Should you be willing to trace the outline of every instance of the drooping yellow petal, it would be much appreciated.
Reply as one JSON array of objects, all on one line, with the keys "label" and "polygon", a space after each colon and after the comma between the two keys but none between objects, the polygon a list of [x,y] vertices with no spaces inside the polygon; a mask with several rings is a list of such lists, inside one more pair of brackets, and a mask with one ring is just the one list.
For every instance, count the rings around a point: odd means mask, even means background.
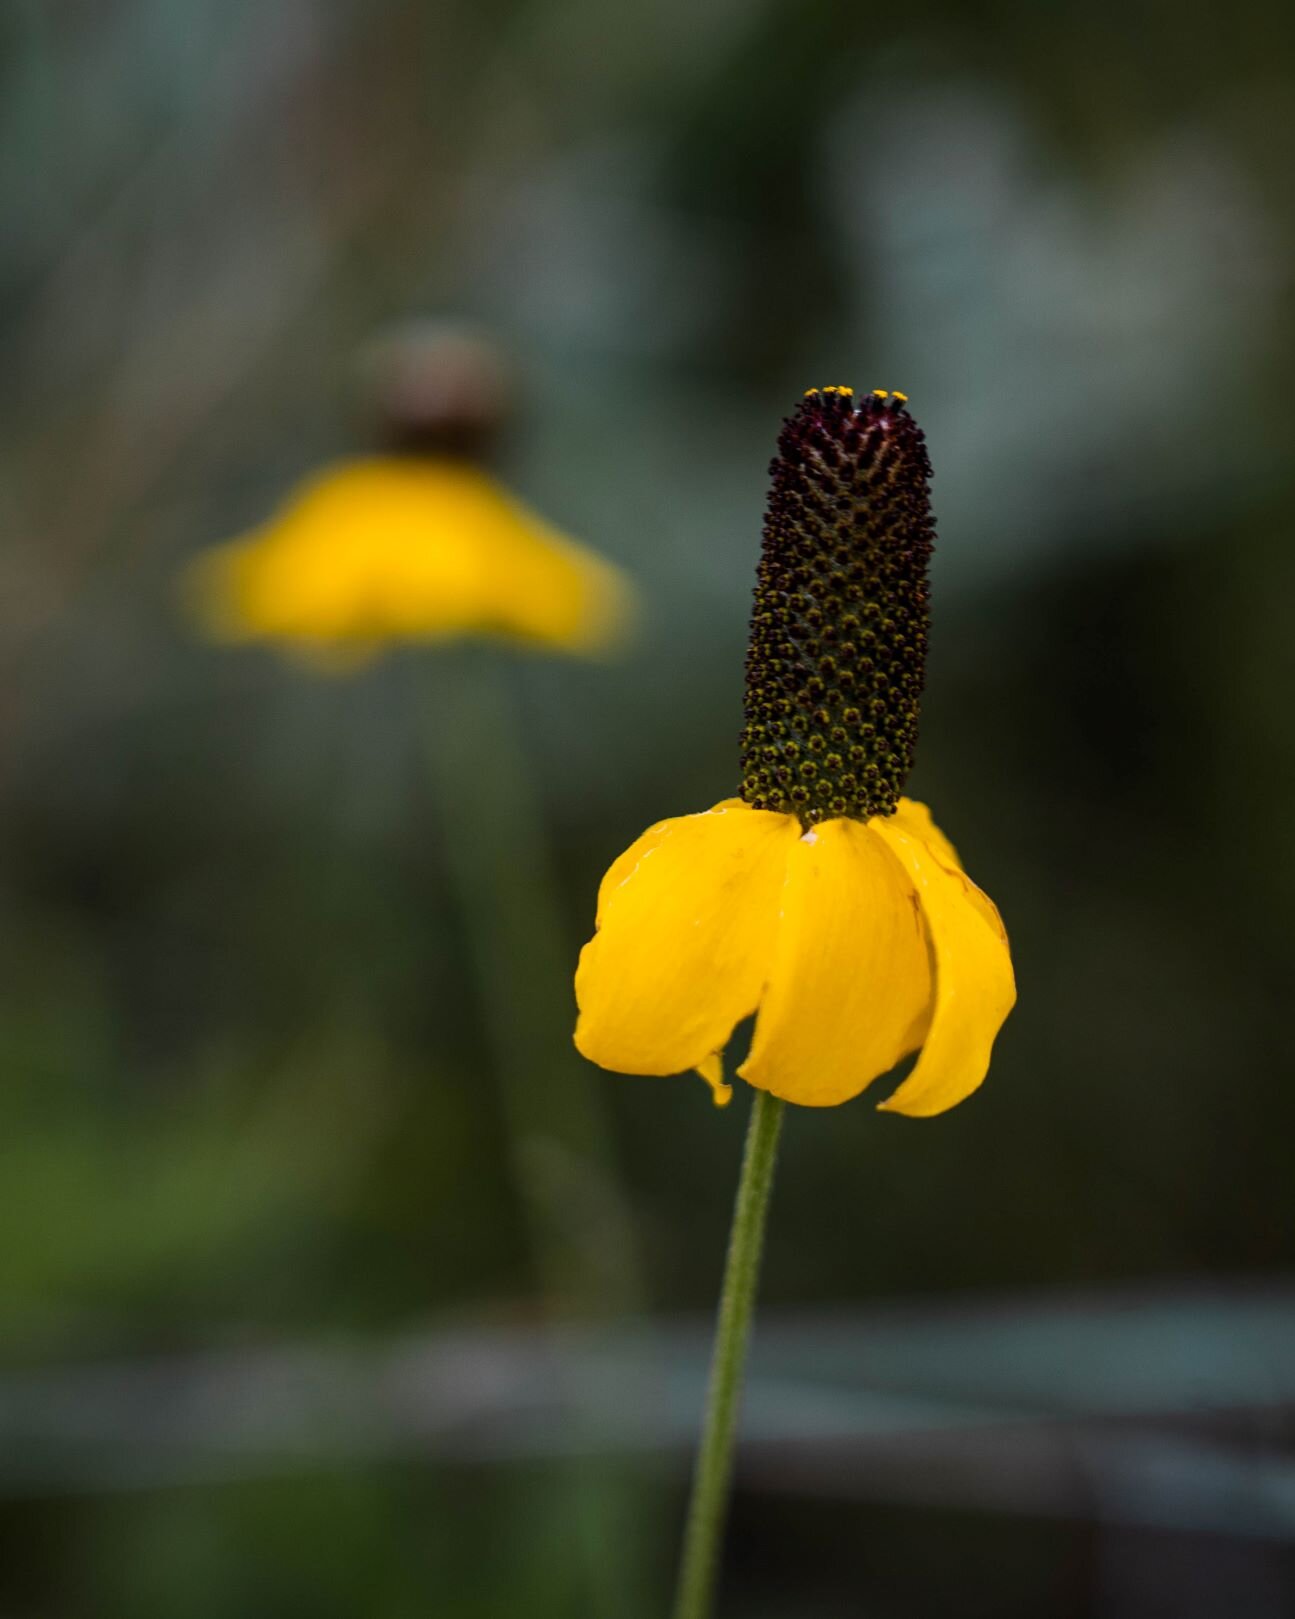
[{"label": "drooping yellow petal", "polygon": [[479,470],[463,462],[411,456],[363,459],[342,464],[307,482],[262,529],[198,557],[185,579],[190,602],[205,631],[218,640],[274,639],[319,649],[370,648],[393,639],[438,639],[461,634],[497,634],[573,651],[594,651],[609,644],[624,624],[628,592],[616,569],[547,526]]},{"label": "drooping yellow petal", "polygon": [[954,846],[944,833],[936,826],[928,806],[919,801],[901,797],[893,814],[887,818],[890,824],[898,827],[923,841],[941,861],[952,869],[961,870],[962,866],[960,858]]},{"label": "drooping yellow petal", "polygon": [[697,1067],[707,1078],[715,1072],[712,1056],[723,1049],[736,1023],[754,1011],[769,972],[785,866],[800,832],[795,818],[729,801],[706,812],[657,823],[613,864],[600,889],[597,932],[582,952],[576,976],[576,996],[580,1011],[575,1038],[579,1051],[603,1067],[628,1073],[669,1074]]},{"label": "drooping yellow petal", "polygon": [[936,971],[934,1002],[929,1031],[911,1074],[881,1107],[914,1116],[931,1116],[952,1107],[977,1089],[987,1072],[993,1041],[1015,1001],[1015,984],[1006,934],[993,903],[959,870],[951,869],[937,851],[893,817],[870,823],[902,863],[917,892],[933,946]]},{"label": "drooping yellow petal", "polygon": [[[940,862],[951,870],[965,874],[960,857],[949,839],[935,824],[929,808],[919,801],[901,798],[895,811],[885,823],[906,833],[925,844]],[[971,900],[1000,935],[1006,944],[1006,930],[994,902],[977,886],[968,879],[967,891]]]},{"label": "drooping yellow petal", "polygon": [[825,821],[798,839],[790,856],[769,986],[761,1003],[751,1052],[738,1073],[751,1084],[793,1102],[813,1106],[835,1105],[853,1097],[912,1050],[911,1038],[931,996],[927,941],[913,886],[887,846],[876,837],[870,824],[843,819]]},{"label": "drooping yellow petal", "polygon": [[509,500],[517,519],[506,542],[501,528],[499,558],[494,564],[489,593],[497,608],[499,633],[545,646],[593,655],[607,652],[627,632],[631,617],[630,591],[624,576],[606,561],[540,522],[534,515]]}]

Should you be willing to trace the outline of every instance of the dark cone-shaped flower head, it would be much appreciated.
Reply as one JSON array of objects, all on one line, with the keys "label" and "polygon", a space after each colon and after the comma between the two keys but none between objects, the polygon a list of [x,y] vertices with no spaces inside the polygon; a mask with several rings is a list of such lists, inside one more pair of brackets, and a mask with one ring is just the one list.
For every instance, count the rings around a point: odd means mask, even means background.
[{"label": "dark cone-shaped flower head", "polygon": [[752,807],[796,814],[806,826],[840,816],[864,820],[893,813],[913,761],[929,623],[928,567],[934,532],[929,501],[930,468],[923,436],[907,409],[905,395],[878,391],[856,399],[847,387],[811,390],[782,428],[772,474],[747,657],[741,796]]}]

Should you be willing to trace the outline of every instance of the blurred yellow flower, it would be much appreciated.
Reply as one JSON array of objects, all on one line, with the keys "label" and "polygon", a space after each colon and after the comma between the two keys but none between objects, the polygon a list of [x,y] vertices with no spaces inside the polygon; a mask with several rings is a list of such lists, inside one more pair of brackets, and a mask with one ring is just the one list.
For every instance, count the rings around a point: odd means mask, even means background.
[{"label": "blurred yellow flower", "polygon": [[900,795],[913,755],[929,618],[927,574],[932,538],[925,443],[900,396],[876,392],[856,405],[849,389],[812,390],[781,432],[748,648],[742,794],[705,812],[658,822],[614,862],[601,884],[595,935],[582,952],[576,978],[578,1049],[603,1067],[648,1075],[699,1069],[722,1105],[729,1097],[720,1057],[738,1021],[757,1014],[752,1046],[738,1076],[782,1099],[815,1107],[843,1103],[916,1050],[917,1064],[882,1108],[913,1115],[935,1115],[964,1099],[984,1080],[994,1039],[1016,998],[1007,936],[994,905],[969,878],[925,806]]},{"label": "blurred yellow flower", "polygon": [[464,635],[492,635],[567,652],[596,654],[612,645],[625,625],[629,598],[627,583],[615,567],[553,529],[509,495],[486,473],[462,458],[425,455],[384,455],[341,462],[303,483],[263,527],[197,557],[184,576],[185,593],[205,633],[223,642],[273,641],[340,666],[361,660],[392,641],[440,641]]}]

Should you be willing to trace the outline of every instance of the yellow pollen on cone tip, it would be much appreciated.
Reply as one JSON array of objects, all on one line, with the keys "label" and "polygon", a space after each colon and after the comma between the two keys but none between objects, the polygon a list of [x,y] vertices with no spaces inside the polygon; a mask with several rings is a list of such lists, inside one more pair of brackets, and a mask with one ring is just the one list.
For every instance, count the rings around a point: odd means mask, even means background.
[{"label": "yellow pollen on cone tip", "polygon": [[[805,390],[803,397],[807,399],[827,395],[836,395],[847,398],[853,397],[854,391],[853,387],[842,385],[831,385],[820,388],[815,387]],[[871,396],[882,400],[891,399],[901,403],[907,403],[909,396],[901,391],[878,388],[871,390]]]}]

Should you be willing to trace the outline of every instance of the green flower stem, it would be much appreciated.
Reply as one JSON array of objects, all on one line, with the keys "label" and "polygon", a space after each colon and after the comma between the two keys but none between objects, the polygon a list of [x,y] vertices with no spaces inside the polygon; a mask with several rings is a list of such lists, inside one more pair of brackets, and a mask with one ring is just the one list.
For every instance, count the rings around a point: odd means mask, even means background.
[{"label": "green flower stem", "polygon": [[[418,672],[427,764],[437,803],[444,862],[467,945],[516,1187],[548,1320],[555,1330],[571,1319],[603,1325],[643,1311],[643,1294],[628,1201],[621,1188],[599,1075],[576,1054],[571,1040],[573,948],[566,935],[543,815],[506,670],[492,649],[465,647],[422,666]],[[642,1612],[651,1525],[640,1479],[598,1446],[609,1413],[624,1420],[623,1391],[584,1382],[570,1391],[587,1452],[571,1465],[572,1505],[588,1589],[577,1599],[580,1610],[627,1619]]]},{"label": "green flower stem", "polygon": [[566,934],[551,855],[519,718],[499,655],[488,648],[463,648],[432,663],[423,684],[428,764],[438,803],[443,859],[464,932],[514,1173],[543,1290],[556,1315],[601,1320],[641,1309],[640,1271],[599,1077],[575,1052],[572,1039],[574,949]]},{"label": "green flower stem", "polygon": [[735,1434],[759,1275],[768,1208],[785,1103],[764,1091],[756,1091],[750,1119],[731,1229],[712,1357],[705,1422],[694,1476],[673,1619],[707,1619],[711,1612],[733,1467]]}]

